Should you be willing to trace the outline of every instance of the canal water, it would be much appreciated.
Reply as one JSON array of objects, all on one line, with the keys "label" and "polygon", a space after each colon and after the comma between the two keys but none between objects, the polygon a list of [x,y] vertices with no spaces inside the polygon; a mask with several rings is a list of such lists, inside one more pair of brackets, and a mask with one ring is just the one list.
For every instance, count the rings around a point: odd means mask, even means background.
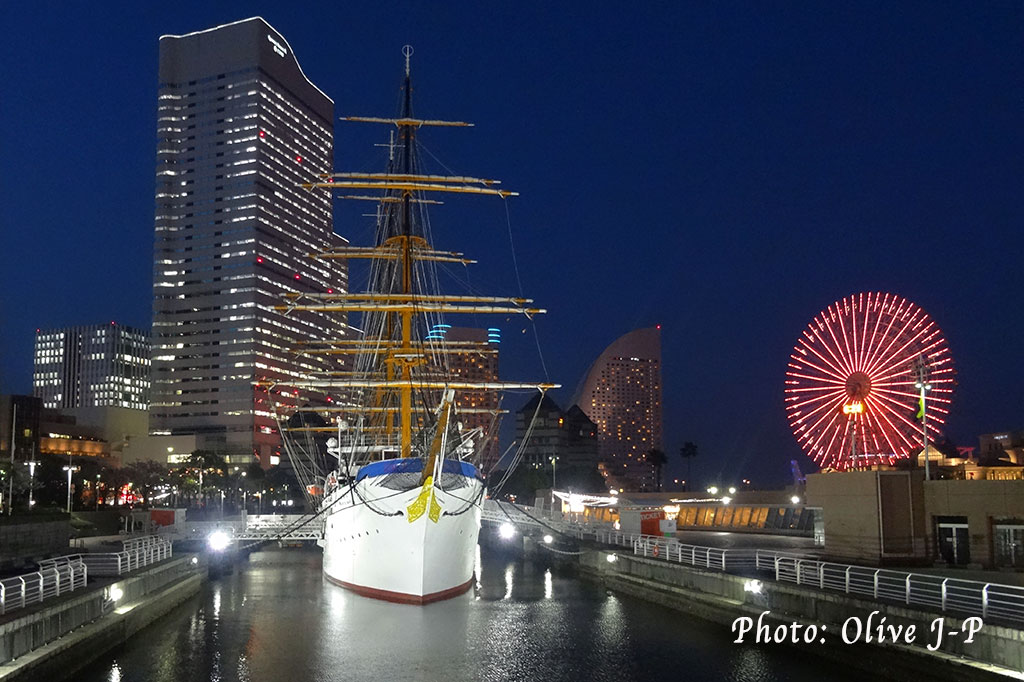
[{"label": "canal water", "polygon": [[385,603],[358,596],[322,580],[319,550],[286,549],[254,553],[231,574],[209,582],[200,594],[75,676],[76,681],[101,682],[208,680],[212,682],[445,681],[673,680],[794,681],[864,679],[842,667],[784,646],[734,645],[729,630],[654,604],[616,594],[556,567],[549,568],[499,551],[483,549],[477,589],[457,598],[423,607]]}]

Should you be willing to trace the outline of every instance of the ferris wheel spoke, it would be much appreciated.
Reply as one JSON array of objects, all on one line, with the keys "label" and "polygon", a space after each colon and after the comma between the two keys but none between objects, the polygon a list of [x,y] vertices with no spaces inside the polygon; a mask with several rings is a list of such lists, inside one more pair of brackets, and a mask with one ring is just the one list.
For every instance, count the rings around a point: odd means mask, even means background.
[{"label": "ferris wheel spoke", "polygon": [[[873,330],[872,337],[869,343],[868,353],[865,362],[865,367],[870,367],[875,361],[881,350],[882,345],[886,339],[890,337],[895,320],[895,316],[890,313],[895,301],[895,296],[890,301],[890,295],[886,294],[877,312],[875,329]],[[888,321],[884,331],[879,334],[878,328],[884,319]]]},{"label": "ferris wheel spoke", "polygon": [[[817,377],[813,376],[798,374],[794,371],[787,372],[791,376],[795,376],[812,380],[819,380],[845,386],[846,382],[844,378],[807,360],[803,360],[802,363],[826,376]],[[803,369],[790,363],[792,370]]]},{"label": "ferris wheel spoke", "polygon": [[[831,392],[829,393],[839,390],[833,386],[808,386],[806,387],[791,387],[786,389],[786,393],[812,393],[816,392],[820,393],[824,391]],[[799,383],[798,381],[793,383]],[[795,399],[798,396],[794,396]]]},{"label": "ferris wheel spoke", "polygon": [[[896,415],[890,408],[886,407],[879,403],[876,412],[877,416],[881,418],[888,425],[888,429],[883,428],[882,430],[885,435],[894,455],[904,455],[909,454],[908,450],[914,446],[905,433],[903,429],[894,424],[889,417],[890,413]],[[888,435],[891,434],[903,442],[901,446],[894,445]]]},{"label": "ferris wheel spoke", "polygon": [[[903,396],[912,400],[911,402],[915,401],[919,398],[919,394],[911,391],[903,391],[887,388],[878,387],[876,392],[892,396]],[[875,389],[873,386],[873,392]]]},{"label": "ferris wheel spoke", "polygon": [[809,420],[820,412],[824,413],[812,424],[804,429],[810,433],[816,432],[818,426],[830,415],[829,408],[835,413],[839,413],[843,402],[841,398],[822,405],[796,420],[797,423]]},{"label": "ferris wheel spoke", "polygon": [[[873,342],[877,335],[878,327],[882,320],[882,316],[879,312],[880,304],[878,298],[870,293],[867,294],[868,300],[865,315],[865,323],[862,328],[863,333],[862,346],[862,367],[866,367],[870,359],[873,348]],[[872,317],[873,319],[873,325],[869,324]]]},{"label": "ferris wheel spoke", "polygon": [[850,330],[849,337],[852,348],[851,359],[852,366],[858,371],[861,370],[859,353],[857,343],[857,317],[859,313],[862,300],[858,301],[856,297],[851,296],[850,315]]},{"label": "ferris wheel spoke", "polygon": [[[870,353],[868,330],[871,325],[871,318],[878,301],[872,301],[872,292],[866,293],[866,302],[864,310],[864,322],[862,326],[861,352],[860,365],[862,368],[866,366]],[[873,329],[877,330],[877,326],[880,319],[879,315],[874,315],[875,324]]]},{"label": "ferris wheel spoke", "polygon": [[[837,315],[840,331],[840,336],[842,339],[845,350],[845,354],[844,358],[847,360],[851,373],[857,370],[855,366],[855,355],[851,351],[849,340],[849,336],[844,319],[844,310],[840,309],[837,301],[836,305]],[[843,300],[844,308],[847,306],[845,297]],[[840,347],[840,352],[844,349]]]},{"label": "ferris wheel spoke", "polygon": [[[842,369],[839,365],[837,358],[834,363],[823,356],[812,344],[808,343],[805,338],[801,338],[800,343],[804,345],[805,349],[810,352],[822,361],[831,371],[830,373],[837,378],[842,379],[844,378],[844,373]],[[795,348],[795,350],[799,350],[799,348]]]},{"label": "ferris wheel spoke", "polygon": [[[871,407],[866,412],[874,423],[876,433],[880,433],[889,446],[891,453],[895,454],[900,451],[893,443],[889,435],[889,431],[878,421],[879,416],[884,417],[884,413],[880,412],[883,408],[879,405],[874,405],[874,402],[869,395],[865,401]],[[889,422],[890,429],[895,430],[894,426]],[[876,410],[879,414],[875,414]]]},{"label": "ferris wheel spoke", "polygon": [[[848,449],[846,446],[848,429],[834,428],[840,413],[836,412],[826,428],[822,430],[819,439],[831,432],[831,437],[828,444],[825,448],[825,453],[832,453],[832,460],[833,464],[841,462],[844,454]],[[833,445],[837,437],[840,437],[840,446],[837,450],[833,450]]]},{"label": "ferris wheel spoke", "polygon": [[834,369],[829,363],[816,352],[812,350],[813,354],[817,357],[822,360],[820,365],[808,359],[806,356],[800,357],[795,354],[791,354],[791,358],[794,362],[789,363],[789,366],[794,369],[802,369],[801,365],[806,365],[836,380],[845,384],[845,377]]},{"label": "ferris wheel spoke", "polygon": [[820,329],[816,329],[812,327],[811,331],[816,338],[835,363],[839,372],[848,374],[853,372],[841,356],[841,351],[838,355],[839,345],[831,328],[828,324],[822,323],[825,328],[829,333],[835,347],[831,346],[820,332]]},{"label": "ferris wheel spoke", "polygon": [[[909,398],[913,401],[919,400],[920,394],[916,392],[908,391],[901,391],[892,389],[877,387],[878,392],[893,396],[903,396]],[[934,396],[927,398],[928,405],[933,405],[936,403],[940,403],[935,407],[940,407],[942,403],[949,404],[951,403],[951,399]],[[872,390],[876,390],[874,386]]]},{"label": "ferris wheel spoke", "polygon": [[[907,354],[905,351],[913,344],[919,341],[922,336],[926,334],[935,323],[930,322],[923,328],[918,329],[916,325],[910,329],[914,333],[910,338],[905,340],[899,337],[893,337],[883,359],[872,368],[872,372],[880,369],[884,371],[886,364],[895,361],[902,361],[905,359],[911,362],[920,353]],[[904,344],[895,350],[889,350],[898,341],[902,341]],[[917,319],[917,312],[915,312],[912,321]]]},{"label": "ferris wheel spoke", "polygon": [[[920,336],[929,330],[926,328],[907,341],[891,355],[888,364],[883,364],[878,367],[877,371],[884,372],[889,371],[894,367],[898,366],[904,362],[912,364],[917,357],[923,354],[928,355],[928,350],[935,347],[938,343],[927,345],[927,340],[925,341],[921,350],[910,353],[906,352],[911,345],[919,342]],[[939,333],[936,329],[935,334]],[[931,327],[933,323],[928,325]]]},{"label": "ferris wheel spoke", "polygon": [[889,314],[889,324],[876,350],[869,366],[868,372],[871,373],[875,365],[889,357],[892,346],[899,341],[899,334],[893,332],[893,328],[904,314],[904,304],[907,303],[906,299],[901,299],[900,303]]},{"label": "ferris wheel spoke", "polygon": [[[833,390],[828,393],[820,395],[808,397],[801,396],[803,399],[798,402],[795,401],[791,406],[792,409],[801,409],[823,401],[835,401],[840,405],[844,402],[845,396],[845,391],[841,391]],[[816,412],[818,408],[813,411]]]},{"label": "ferris wheel spoke", "polygon": [[880,399],[889,403],[892,408],[888,411],[894,418],[902,422],[916,433],[921,433],[921,429],[917,424],[906,417],[904,413],[908,406],[886,396],[880,395]]}]

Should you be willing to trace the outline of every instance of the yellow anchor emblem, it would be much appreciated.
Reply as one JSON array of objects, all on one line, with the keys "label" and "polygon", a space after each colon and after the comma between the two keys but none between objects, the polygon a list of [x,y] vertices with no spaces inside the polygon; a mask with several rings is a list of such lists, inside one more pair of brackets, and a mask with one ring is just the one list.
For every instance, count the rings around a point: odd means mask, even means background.
[{"label": "yellow anchor emblem", "polygon": [[412,523],[422,516],[426,512],[429,504],[429,515],[430,520],[436,523],[438,522],[442,509],[436,498],[433,483],[433,477],[429,476],[425,481],[420,493],[415,501],[409,505],[407,509],[408,515],[408,521]]}]

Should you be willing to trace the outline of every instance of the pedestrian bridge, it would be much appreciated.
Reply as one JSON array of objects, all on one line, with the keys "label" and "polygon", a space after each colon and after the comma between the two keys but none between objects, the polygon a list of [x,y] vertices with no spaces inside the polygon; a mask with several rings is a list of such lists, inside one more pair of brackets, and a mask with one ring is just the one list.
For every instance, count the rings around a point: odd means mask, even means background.
[{"label": "pedestrian bridge", "polygon": [[[216,531],[226,532],[234,542],[255,542],[278,541],[282,542],[313,541],[321,539],[323,527],[323,517],[315,514],[264,514],[260,515],[244,515],[209,521],[188,521],[163,529],[160,535],[169,539],[179,541],[203,541]],[[487,499],[482,506],[482,522],[492,524],[510,523],[523,529],[530,528],[566,533],[571,531],[570,525],[561,519],[551,518],[550,512],[543,512],[534,508]]]}]

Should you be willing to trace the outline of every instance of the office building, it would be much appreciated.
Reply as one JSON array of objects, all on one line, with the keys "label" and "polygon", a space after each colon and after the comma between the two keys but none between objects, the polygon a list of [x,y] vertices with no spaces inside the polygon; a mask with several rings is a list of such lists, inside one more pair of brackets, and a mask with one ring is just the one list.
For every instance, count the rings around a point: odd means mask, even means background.
[{"label": "office building", "polygon": [[275,418],[277,404],[305,403],[316,398],[268,385],[331,369],[325,356],[310,357],[299,353],[301,342],[345,338],[348,334],[344,315],[279,310],[290,293],[341,293],[347,290],[347,271],[341,260],[316,260],[309,256],[344,243],[333,231],[331,194],[298,187],[333,169],[333,101],[305,76],[287,40],[259,17],[202,31],[160,38],[154,265],[153,382],[150,429],[152,436],[196,436],[196,447],[241,460],[256,458],[266,467],[280,460],[280,438]]},{"label": "office building", "polygon": [[34,351],[33,394],[42,400],[43,407],[60,410],[82,408],[126,408],[132,410],[146,410],[150,399],[150,343],[148,334],[141,330],[112,323],[50,330],[37,330]]}]

